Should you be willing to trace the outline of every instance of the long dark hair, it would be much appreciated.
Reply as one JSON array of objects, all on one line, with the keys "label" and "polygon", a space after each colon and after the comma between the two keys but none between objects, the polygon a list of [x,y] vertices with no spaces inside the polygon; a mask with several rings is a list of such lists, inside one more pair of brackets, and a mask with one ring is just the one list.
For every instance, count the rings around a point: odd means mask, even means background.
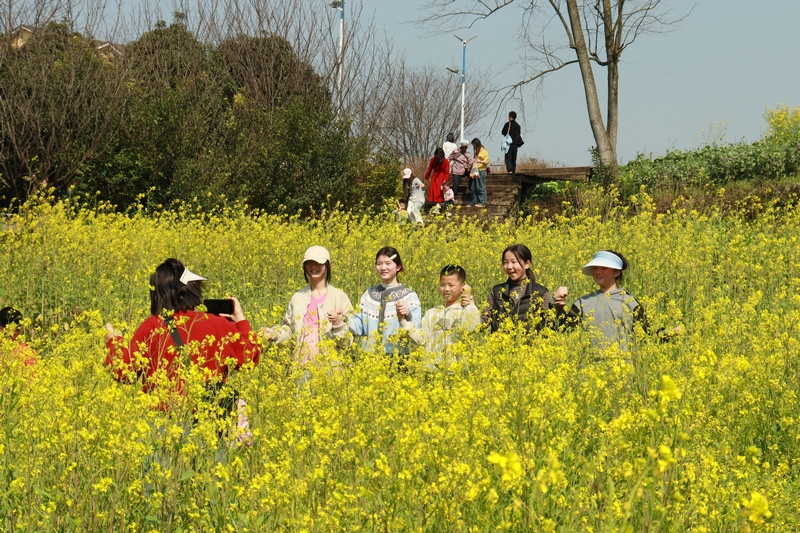
[{"label": "long dark hair", "polygon": [[202,291],[205,284],[201,281],[191,281],[184,285],[180,280],[185,268],[182,262],[173,258],[169,258],[157,267],[155,272],[150,277],[150,311],[153,316],[161,315],[164,310],[179,311],[186,311],[193,310],[202,303]]},{"label": "long dark hair", "polygon": [[[503,252],[501,256],[501,264],[504,259],[504,257],[507,252],[511,252],[516,258],[520,264],[520,265],[525,262],[532,262],[532,254],[529,248],[522,244],[515,244],[507,247]],[[526,268],[526,275],[530,278],[531,282],[536,282],[535,277],[530,268]]]},{"label": "long dark hair", "polygon": [[480,150],[483,146],[479,138],[474,138],[471,142],[472,145],[476,153],[480,152]]},{"label": "long dark hair", "polygon": [[622,264],[622,268],[620,270],[620,274],[616,278],[617,284],[621,284],[623,280],[623,273],[629,266],[627,259],[620,253],[616,251],[612,250],[603,250],[603,251],[614,254],[621,260]]}]

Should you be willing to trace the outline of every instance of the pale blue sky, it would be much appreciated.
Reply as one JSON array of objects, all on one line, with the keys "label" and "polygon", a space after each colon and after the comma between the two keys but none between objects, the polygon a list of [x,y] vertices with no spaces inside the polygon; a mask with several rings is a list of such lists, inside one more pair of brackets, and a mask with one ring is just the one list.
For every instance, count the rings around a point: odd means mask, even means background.
[{"label": "pale blue sky", "polygon": [[[722,123],[727,141],[759,139],[766,127],[762,112],[781,103],[800,107],[800,30],[800,0],[701,0],[690,16],[677,29],[669,33],[643,36],[624,52],[620,78],[620,115],[618,154],[623,163],[641,153],[662,155],[669,149],[690,149],[704,144],[703,133]],[[519,157],[534,156],[571,165],[590,164],[588,148],[595,144],[589,126],[579,71],[576,65],[549,76],[540,95],[526,92],[524,113],[519,116],[526,142]],[[461,45],[453,35],[433,36],[406,22],[416,18],[425,0],[364,0],[365,12],[373,8],[378,20],[395,39],[396,50],[403,50],[413,62],[441,64],[445,76],[444,66],[461,66]],[[488,19],[475,24],[472,29],[456,32],[463,38],[479,36],[468,44],[468,66],[490,65],[500,81],[510,82],[520,77],[519,68],[507,68],[516,56],[515,44],[509,42],[511,32],[519,29],[520,8],[510,7]],[[467,136],[482,136],[494,161],[500,156],[500,135],[494,130],[487,136],[494,113],[481,127]],[[688,9],[692,3],[685,0],[665,0],[678,11]],[[605,83],[604,77],[597,80],[598,86]],[[467,92],[479,89],[467,85]]]}]

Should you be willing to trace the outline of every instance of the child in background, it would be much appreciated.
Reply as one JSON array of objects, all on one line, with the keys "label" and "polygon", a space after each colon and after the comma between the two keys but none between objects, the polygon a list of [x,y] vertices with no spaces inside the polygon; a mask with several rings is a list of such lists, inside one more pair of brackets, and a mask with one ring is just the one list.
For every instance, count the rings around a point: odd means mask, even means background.
[{"label": "child in background", "polygon": [[[414,291],[400,284],[397,278],[399,272],[403,271],[403,265],[398,251],[392,247],[382,247],[376,255],[375,268],[381,280],[379,285],[367,289],[360,299],[359,310],[349,322],[350,331],[356,336],[362,337],[362,347],[368,350],[380,345],[386,354],[408,354],[407,335],[403,335],[409,326],[419,327],[422,314],[420,300]],[[401,326],[405,321],[411,324]]]},{"label": "child in background", "polygon": [[412,174],[412,179],[410,187],[410,193],[408,205],[408,218],[412,223],[423,224],[423,219],[421,213],[421,209],[425,202],[425,186],[421,180]]},{"label": "child in background", "polygon": [[403,170],[402,187],[402,195],[401,197],[404,202],[408,203],[409,199],[411,184],[413,178],[413,174],[411,168],[406,168]]},{"label": "child in background", "polygon": [[454,202],[454,192],[451,187],[449,182],[443,182],[442,187],[443,195],[445,206],[452,206]]},{"label": "child in background", "polygon": [[466,271],[459,265],[447,265],[440,271],[439,291],[444,303],[437,307],[428,310],[423,317],[419,328],[415,328],[409,323],[403,323],[403,327],[408,330],[411,339],[415,344],[425,347],[427,354],[435,354],[434,359],[425,366],[432,370],[437,369],[442,363],[446,363],[447,348],[458,334],[472,332],[480,325],[480,312],[473,302],[471,287],[466,284]]},{"label": "child in background", "polygon": [[393,213],[395,217],[395,222],[399,224],[405,224],[409,218],[409,214],[407,210],[407,202],[400,198],[397,203],[398,207]]}]

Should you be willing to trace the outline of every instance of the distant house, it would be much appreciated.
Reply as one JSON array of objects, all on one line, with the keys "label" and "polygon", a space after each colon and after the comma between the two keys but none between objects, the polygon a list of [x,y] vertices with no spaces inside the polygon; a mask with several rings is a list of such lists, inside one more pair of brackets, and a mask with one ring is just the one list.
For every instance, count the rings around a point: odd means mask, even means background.
[{"label": "distant house", "polygon": [[10,43],[13,48],[20,48],[36,33],[36,28],[32,26],[20,25],[13,29],[10,34]]},{"label": "distant house", "polygon": [[[38,30],[36,26],[20,25],[11,31],[10,36],[10,42],[12,47],[17,48],[22,48]],[[97,52],[105,58],[111,60],[120,57],[124,54],[125,45],[109,42],[111,41],[93,41]],[[84,42],[90,42],[90,40],[84,38]]]},{"label": "distant house", "polygon": [[125,46],[117,43],[113,43],[108,41],[96,42],[96,50],[104,57],[109,60],[115,59],[123,56],[124,52]]}]

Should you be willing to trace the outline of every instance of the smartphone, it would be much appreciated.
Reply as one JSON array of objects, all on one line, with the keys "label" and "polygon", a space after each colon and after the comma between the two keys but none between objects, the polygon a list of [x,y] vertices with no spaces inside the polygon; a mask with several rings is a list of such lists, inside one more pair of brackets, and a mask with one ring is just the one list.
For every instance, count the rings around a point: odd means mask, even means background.
[{"label": "smartphone", "polygon": [[203,304],[206,308],[208,313],[216,315],[226,314],[231,315],[233,314],[233,300],[229,299],[204,299]]}]

